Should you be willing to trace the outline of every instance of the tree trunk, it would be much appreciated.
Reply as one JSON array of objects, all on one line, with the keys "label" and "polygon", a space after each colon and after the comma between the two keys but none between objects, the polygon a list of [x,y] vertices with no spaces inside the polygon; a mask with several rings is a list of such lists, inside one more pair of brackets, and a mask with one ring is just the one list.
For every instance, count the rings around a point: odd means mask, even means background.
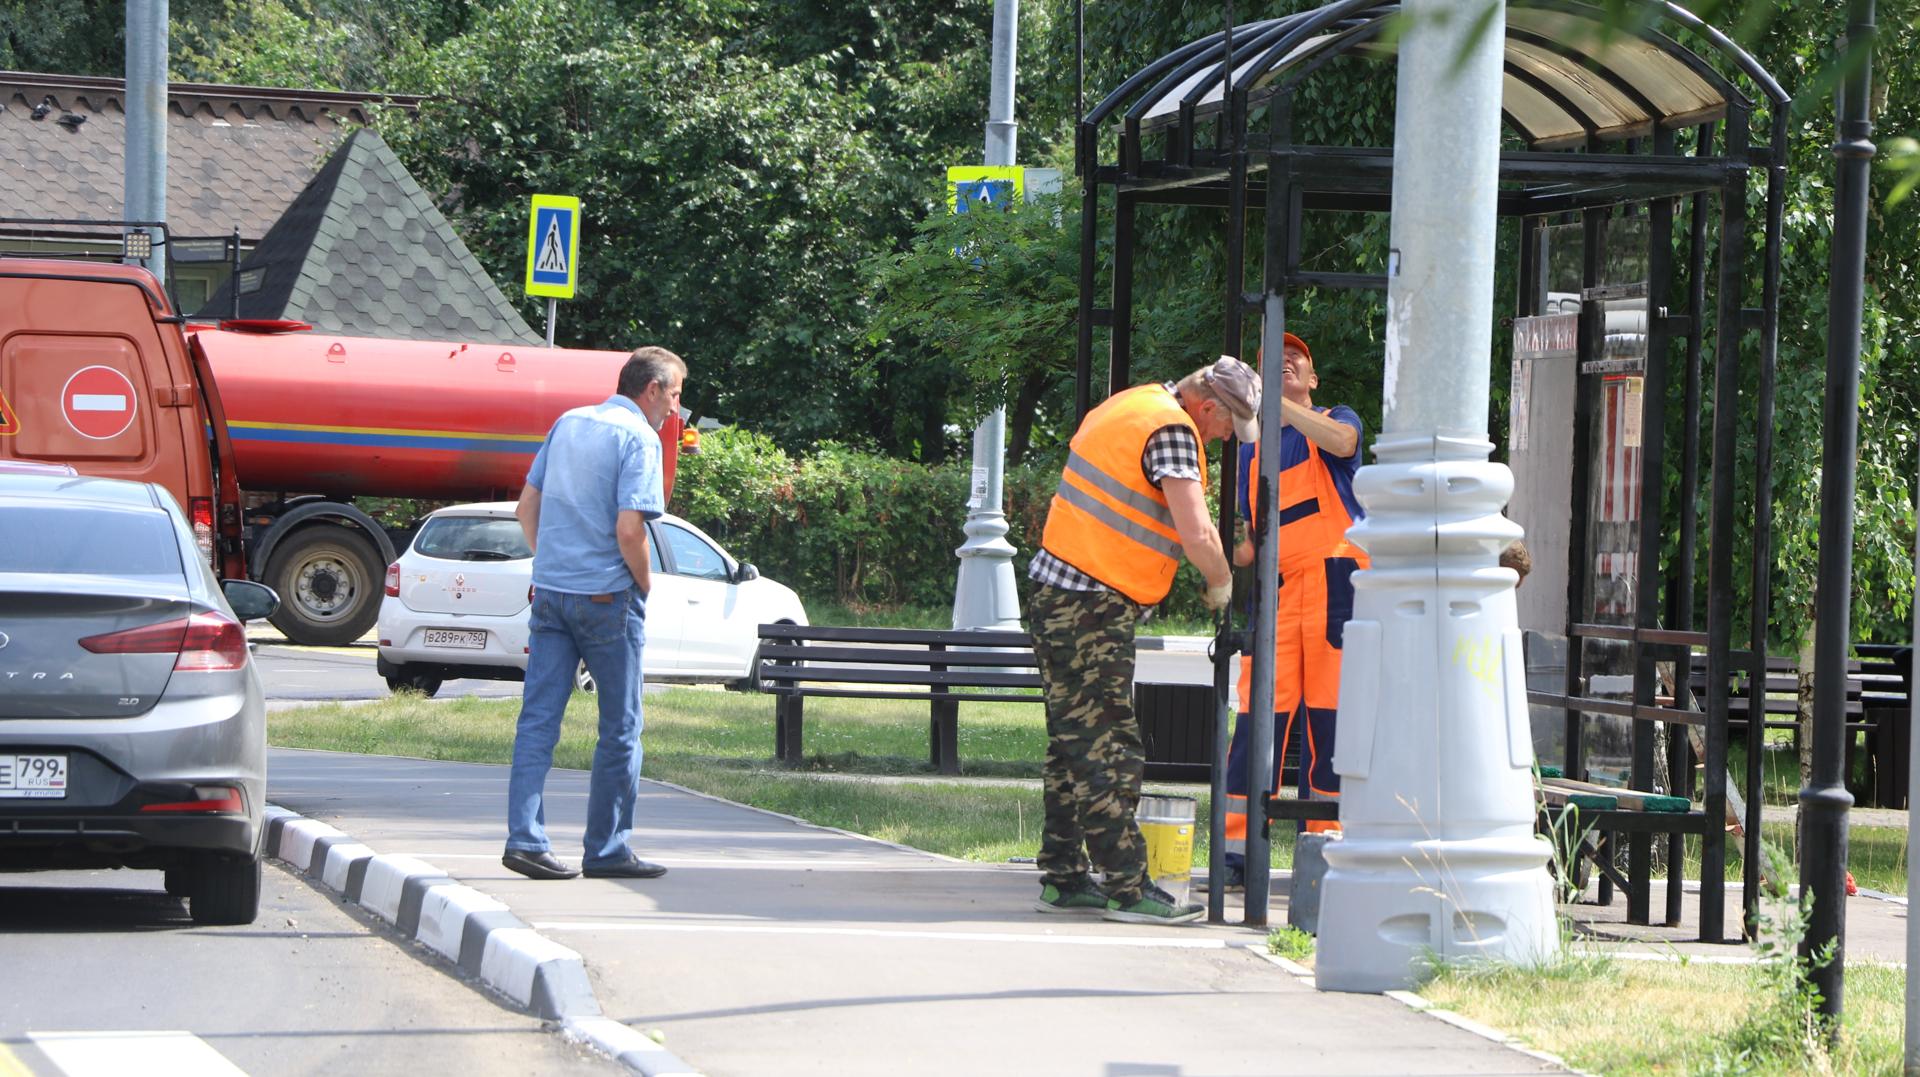
[{"label": "tree trunk", "polygon": [[945,428],[947,415],[946,400],[942,399],[927,403],[921,415],[920,450],[921,462],[929,466],[938,466],[946,461],[946,437]]},{"label": "tree trunk", "polygon": [[1042,372],[1036,371],[1028,374],[1018,392],[1010,419],[1011,437],[1007,460],[1008,466],[1017,466],[1023,463],[1030,447],[1032,429],[1036,414],[1038,401],[1045,384],[1045,378]]}]

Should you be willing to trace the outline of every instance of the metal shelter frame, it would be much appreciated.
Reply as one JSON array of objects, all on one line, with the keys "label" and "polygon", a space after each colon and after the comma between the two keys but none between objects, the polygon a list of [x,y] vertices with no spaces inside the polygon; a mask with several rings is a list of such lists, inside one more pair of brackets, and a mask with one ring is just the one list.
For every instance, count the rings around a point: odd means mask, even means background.
[{"label": "metal shelter frame", "polygon": [[[1697,833],[1703,845],[1700,938],[1724,940],[1727,708],[1736,674],[1748,673],[1750,744],[1762,736],[1769,599],[1770,485],[1788,95],[1758,63],[1721,32],[1673,2],[1632,0],[1633,25],[1609,28],[1600,9],[1570,0],[1510,0],[1505,30],[1503,121],[1520,146],[1501,153],[1499,213],[1521,219],[1519,316],[1538,314],[1545,298],[1537,237],[1549,220],[1579,221],[1586,239],[1577,354],[1582,365],[1601,357],[1605,300],[1624,296],[1602,287],[1601,251],[1610,218],[1643,207],[1647,237],[1645,430],[1640,469],[1636,590],[1631,624],[1595,624],[1583,619],[1588,452],[1598,392],[1583,376],[1576,397],[1566,683],[1562,692],[1529,692],[1530,703],[1565,711],[1567,775],[1585,777],[1581,730],[1585,714],[1631,719],[1631,787],[1650,790],[1655,775],[1655,722],[1705,727],[1703,810],[1676,816],[1585,812],[1580,822],[1627,835],[1629,921],[1649,923],[1652,838],[1668,834],[1667,923],[1680,922],[1683,836]],[[1137,212],[1145,205],[1222,207],[1226,214],[1222,351],[1240,355],[1246,318],[1263,316],[1261,340],[1277,356],[1291,289],[1387,287],[1386,276],[1302,269],[1302,215],[1319,211],[1391,212],[1392,150],[1297,144],[1292,134],[1298,89],[1318,70],[1340,57],[1391,58],[1394,0],[1341,0],[1316,10],[1240,24],[1189,43],[1137,71],[1083,117],[1075,135],[1082,199],[1076,405],[1080,418],[1094,405],[1094,330],[1109,329],[1107,394],[1129,385]],[[1632,700],[1596,698],[1581,671],[1585,641],[1614,641],[1632,649]],[[1217,655],[1212,878],[1222,877],[1228,660]],[[1747,752],[1744,893],[1749,926],[1759,891],[1760,751]],[[1748,191],[1764,175],[1765,212],[1759,305],[1748,305]],[[1266,864],[1269,773],[1250,773],[1247,863]],[[1107,190],[1113,242],[1110,301],[1096,305],[1100,209]],[[1263,282],[1246,288],[1248,216],[1251,206],[1263,207]],[[1750,639],[1735,647],[1734,573],[1751,574]],[[1232,533],[1235,452],[1221,453],[1221,532]],[[1668,763],[1682,794],[1693,791],[1686,737],[1671,738]],[[1266,923],[1265,871],[1249,872],[1247,923]],[[1696,551],[1704,536],[1709,568],[1704,626],[1694,608]],[[1742,505],[1735,461],[1742,445],[1752,448],[1755,481]],[[1678,446],[1679,495],[1663,498],[1667,442]],[[1675,227],[1684,203],[1686,288],[1675,274]],[[1271,756],[1271,722],[1256,722],[1249,757]],[[1703,537],[1698,514],[1702,458],[1708,462],[1709,520]],[[1736,566],[1737,531],[1745,524],[1760,555]],[[1708,220],[1716,197],[1720,224],[1710,293]],[[1755,398],[1742,409],[1739,388],[1743,365],[1757,365]],[[1271,653],[1254,646],[1255,684],[1271,679]],[[1688,671],[1704,651],[1704,698],[1693,698]],[[1673,378],[1683,383],[1683,414],[1670,417],[1666,403]],[[1253,623],[1272,622],[1275,598],[1266,588]],[[1268,550],[1277,539],[1275,513],[1258,512]],[[1662,574],[1662,538],[1676,530],[1678,551]],[[1209,915],[1223,921],[1222,887],[1212,888]],[[1656,663],[1674,662],[1673,686],[1662,688]],[[1714,327],[1712,372],[1704,362],[1708,324]],[[1266,374],[1268,393],[1280,391],[1279,363]],[[1710,441],[1703,445],[1702,415],[1711,415]]]}]

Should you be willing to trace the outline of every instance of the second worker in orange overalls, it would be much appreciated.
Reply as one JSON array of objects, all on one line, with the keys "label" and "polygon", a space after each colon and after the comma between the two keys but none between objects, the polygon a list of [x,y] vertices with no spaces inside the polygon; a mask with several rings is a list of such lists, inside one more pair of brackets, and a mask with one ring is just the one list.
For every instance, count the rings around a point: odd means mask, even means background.
[{"label": "second worker in orange overalls", "polygon": [[[1280,480],[1276,507],[1279,514],[1279,580],[1274,659],[1274,789],[1289,745],[1299,743],[1299,795],[1319,799],[1339,796],[1339,780],[1332,767],[1343,629],[1353,609],[1352,573],[1368,564],[1365,553],[1345,539],[1348,526],[1365,515],[1351,489],[1359,465],[1363,426],[1357,414],[1346,406],[1315,407],[1311,392],[1320,384],[1309,348],[1299,337],[1287,332],[1284,339]],[[1243,878],[1247,815],[1246,757],[1251,697],[1251,655],[1242,656],[1238,685],[1239,711],[1228,758],[1226,843],[1229,886]],[[1258,447],[1247,445],[1240,450],[1239,511],[1252,527],[1258,524],[1250,492],[1257,487]],[[1237,543],[1233,563],[1243,567],[1254,561],[1251,541]],[[1338,830],[1337,822],[1310,822],[1310,830]]]}]

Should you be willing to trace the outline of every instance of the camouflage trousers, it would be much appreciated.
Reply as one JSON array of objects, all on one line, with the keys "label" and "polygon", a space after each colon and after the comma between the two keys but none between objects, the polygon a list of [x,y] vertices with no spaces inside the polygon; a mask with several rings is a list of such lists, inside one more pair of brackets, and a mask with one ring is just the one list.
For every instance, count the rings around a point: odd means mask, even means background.
[{"label": "camouflage trousers", "polygon": [[1143,607],[1113,590],[1085,592],[1039,585],[1028,601],[1027,616],[1043,686],[1049,740],[1043,772],[1044,830],[1038,863],[1046,882],[1066,889],[1088,884],[1089,869],[1103,872],[1106,893],[1124,904],[1137,900],[1147,883],[1146,845],[1135,818],[1144,772],[1144,747],[1132,697],[1135,663],[1135,629]]}]

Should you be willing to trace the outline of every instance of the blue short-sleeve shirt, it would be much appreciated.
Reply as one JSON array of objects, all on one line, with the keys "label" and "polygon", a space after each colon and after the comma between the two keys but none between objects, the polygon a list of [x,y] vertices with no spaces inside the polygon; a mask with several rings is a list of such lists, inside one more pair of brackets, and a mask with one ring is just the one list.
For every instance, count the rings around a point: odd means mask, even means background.
[{"label": "blue short-sleeve shirt", "polygon": [[620,511],[637,511],[650,520],[663,514],[662,449],[659,437],[633,400],[617,394],[600,404],[576,408],[559,417],[535,457],[526,483],[541,492],[541,504],[532,582],[536,588],[579,594],[616,593],[636,583],[619,550],[615,529]]}]

